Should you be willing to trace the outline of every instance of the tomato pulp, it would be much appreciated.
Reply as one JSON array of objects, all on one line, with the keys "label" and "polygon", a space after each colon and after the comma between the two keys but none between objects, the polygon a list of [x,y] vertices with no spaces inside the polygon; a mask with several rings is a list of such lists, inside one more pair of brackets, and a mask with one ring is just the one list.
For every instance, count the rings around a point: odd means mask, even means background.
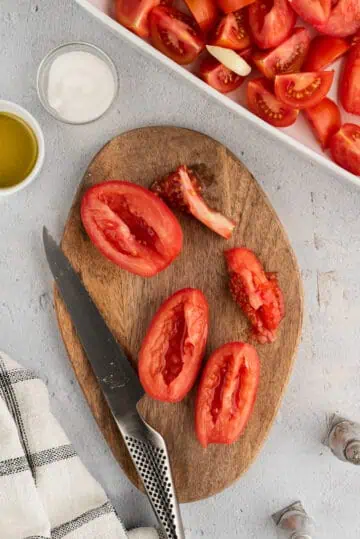
[{"label": "tomato pulp", "polygon": [[311,42],[310,49],[303,67],[303,71],[308,72],[313,72],[322,70],[330,65],[340,57],[345,54],[350,47],[350,45],[345,39],[327,36],[315,36]]},{"label": "tomato pulp", "polygon": [[342,167],[356,175],[360,175],[360,126],[348,123],[343,125],[339,131],[333,136],[330,142],[330,149],[334,161]]},{"label": "tomato pulp", "polygon": [[199,72],[202,79],[212,87],[224,94],[231,92],[240,87],[244,80],[244,77],[239,76],[216,60],[215,58],[210,57],[207,58],[201,63]]},{"label": "tomato pulp", "polygon": [[204,33],[208,32],[213,27],[217,20],[218,16],[218,11],[217,6],[214,0],[185,0],[186,4],[194,17],[199,26]]},{"label": "tomato pulp", "polygon": [[277,75],[275,79],[275,93],[277,98],[287,106],[302,109],[315,106],[326,96],[332,84],[334,76],[334,71],[321,71],[317,72],[308,72],[284,75]]},{"label": "tomato pulp", "polygon": [[228,48],[235,50],[241,50],[250,46],[251,41],[248,30],[246,27],[244,10],[239,10],[222,17],[215,30],[210,41],[212,45]]},{"label": "tomato pulp", "polygon": [[248,20],[252,36],[255,42],[260,48],[265,49],[276,47],[288,37],[294,27],[296,20],[296,15],[287,0],[259,0],[249,6],[248,11]]},{"label": "tomato pulp", "polygon": [[360,28],[360,4],[359,0],[331,0],[331,7],[330,16],[322,23],[314,24],[314,27],[320,32],[329,36],[342,37],[346,37],[356,33]]},{"label": "tomato pulp", "polygon": [[299,111],[285,105],[275,97],[272,91],[272,86],[269,80],[265,78],[258,78],[249,81],[247,89],[247,99],[249,109],[255,114],[272,125],[278,127],[287,127],[293,124],[298,117]]},{"label": "tomato pulp", "polygon": [[331,0],[289,0],[290,4],[297,14],[305,21],[311,24],[311,25],[325,23],[329,17],[331,8]]}]

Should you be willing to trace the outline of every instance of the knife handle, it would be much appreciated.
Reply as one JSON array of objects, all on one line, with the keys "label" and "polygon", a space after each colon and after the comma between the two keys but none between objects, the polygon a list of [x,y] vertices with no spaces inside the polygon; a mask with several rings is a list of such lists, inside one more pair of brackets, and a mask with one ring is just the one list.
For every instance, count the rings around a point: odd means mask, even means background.
[{"label": "knife handle", "polygon": [[160,525],[165,539],[185,539],[180,510],[177,499],[171,469],[170,461],[166,445],[162,436],[145,422],[137,412],[129,420],[118,425],[133,462],[142,481],[147,495]]}]

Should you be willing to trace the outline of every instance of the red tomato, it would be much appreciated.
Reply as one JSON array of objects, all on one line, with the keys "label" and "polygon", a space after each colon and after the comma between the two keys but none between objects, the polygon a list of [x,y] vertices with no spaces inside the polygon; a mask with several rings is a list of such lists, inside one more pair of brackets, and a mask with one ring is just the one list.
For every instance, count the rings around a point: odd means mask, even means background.
[{"label": "red tomato", "polygon": [[246,315],[252,325],[253,336],[261,343],[269,343],[274,341],[276,337],[276,331],[285,313],[283,296],[276,277],[275,273],[265,273],[261,264],[253,252],[245,248],[234,248],[224,252],[227,263],[230,279],[230,289],[234,299],[239,305]]},{"label": "red tomato", "polygon": [[299,111],[286,106],[276,98],[273,93],[271,83],[265,78],[257,78],[249,81],[247,89],[247,99],[249,109],[255,114],[267,122],[277,127],[287,127],[291,125],[296,121]]},{"label": "red tomato", "polygon": [[176,292],[163,303],[153,318],[141,347],[139,355],[139,374],[141,382],[145,390],[152,398],[167,402],[177,402],[183,399],[193,386],[197,377],[205,350],[208,332],[209,316],[209,310],[207,301],[203,293],[199,289],[186,288]]},{"label": "red tomato", "polygon": [[200,77],[211,86],[220,92],[225,94],[231,92],[240,87],[245,79],[244,77],[239,76],[212,57],[207,57],[200,65]]},{"label": "red tomato", "polygon": [[322,23],[314,24],[314,27],[320,32],[327,35],[338,37],[345,37],[350,36],[355,33],[360,29],[360,0],[331,0],[331,10],[329,18]]},{"label": "red tomato", "polygon": [[350,47],[350,44],[342,38],[331,37],[327,36],[316,36],[311,42],[309,53],[303,66],[303,71],[310,72],[319,71],[327,67],[337,60],[340,57],[345,54]]},{"label": "red tomato", "polygon": [[197,25],[193,19],[174,8],[165,6],[157,6],[151,11],[150,18],[150,31],[152,43],[156,48],[175,61],[180,64],[189,64],[196,58],[203,48],[205,44],[202,36]]},{"label": "red tomato", "polygon": [[260,372],[260,362],[255,348],[248,344],[240,342],[232,342],[222,346],[213,353],[207,362],[201,377],[196,400],[195,413],[196,434],[201,445],[205,448],[210,444],[230,444],[236,441],[244,431],[253,409],[258,388]]},{"label": "red tomato", "polygon": [[273,50],[267,52],[256,51],[253,55],[253,61],[261,73],[269,79],[273,79],[277,74],[292,73],[300,71],[308,50],[310,43],[310,35],[307,29],[303,28],[296,28],[292,36]]},{"label": "red tomato", "polygon": [[352,48],[346,60],[344,69],[341,80],[340,89],[340,98],[342,105],[346,111],[355,114],[360,115],[360,43]]},{"label": "red tomato", "polygon": [[305,114],[313,130],[316,137],[319,141],[323,149],[325,149],[329,146],[330,140],[335,133],[341,128],[341,118],[340,111],[336,103],[328,98],[324,98],[319,104],[311,108],[305,109]]},{"label": "red tomato", "polygon": [[257,0],[217,0],[217,2],[219,6],[222,10],[223,12],[228,13],[234,12],[246,6],[255,2]]},{"label": "red tomato", "polygon": [[331,8],[331,4],[332,0],[289,0],[289,2],[297,14],[305,21],[311,24],[311,25],[324,23],[329,17]]},{"label": "red tomato", "polygon": [[343,125],[339,131],[333,136],[330,142],[330,148],[332,156],[335,162],[344,168],[356,175],[360,175],[360,126],[348,123]]},{"label": "red tomato", "polygon": [[245,15],[244,10],[240,10],[233,13],[223,16],[215,30],[211,40],[211,44],[214,45],[235,50],[240,50],[250,46],[250,37],[245,22]]},{"label": "red tomato", "polygon": [[255,42],[260,48],[264,49],[276,47],[288,37],[294,27],[296,20],[296,16],[289,4],[287,0],[258,0],[248,8],[248,19],[251,33]]},{"label": "red tomato", "polygon": [[197,177],[192,170],[183,165],[168,176],[153,183],[151,189],[172,206],[188,213],[192,215],[210,229],[226,239],[230,238],[235,226],[235,222],[216,211],[211,209],[206,203],[201,195],[202,187]]},{"label": "red tomato", "polygon": [[149,15],[151,10],[160,3],[160,0],[116,0],[115,5],[115,16],[118,22],[138,35],[142,37],[149,37]]},{"label": "red tomato", "polygon": [[163,270],[177,257],[181,250],[183,237],[181,228],[175,216],[161,200],[148,190],[138,185],[123,181],[108,181],[96,185],[87,190],[81,201],[81,218],[86,231],[93,243],[104,256],[122,268],[132,273],[146,277],[152,276]]},{"label": "red tomato", "polygon": [[334,71],[321,71],[319,72],[310,72],[276,76],[275,81],[275,94],[280,101],[287,105],[298,109],[302,109],[312,107],[319,103],[327,94],[330,89],[334,76]]},{"label": "red tomato", "polygon": [[218,10],[214,0],[185,0],[186,4],[203,32],[206,33],[213,27],[217,20],[218,16]]},{"label": "red tomato", "polygon": [[360,29],[357,33],[352,36],[351,35],[350,42],[350,46],[354,46],[360,43]]}]

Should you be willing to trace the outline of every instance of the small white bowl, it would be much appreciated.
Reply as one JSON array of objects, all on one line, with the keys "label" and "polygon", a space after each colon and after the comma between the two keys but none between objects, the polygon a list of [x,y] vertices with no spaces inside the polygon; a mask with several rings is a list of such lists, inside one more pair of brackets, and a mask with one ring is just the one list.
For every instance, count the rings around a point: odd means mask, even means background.
[{"label": "small white bowl", "polygon": [[42,130],[36,119],[24,108],[12,102],[3,100],[0,99],[0,112],[6,112],[17,116],[26,122],[33,131],[37,140],[38,148],[38,153],[37,160],[34,167],[28,176],[21,182],[11,187],[1,188],[0,186],[0,197],[8,196],[17,192],[23,189],[31,183],[39,174],[43,165],[45,157],[45,144]]}]

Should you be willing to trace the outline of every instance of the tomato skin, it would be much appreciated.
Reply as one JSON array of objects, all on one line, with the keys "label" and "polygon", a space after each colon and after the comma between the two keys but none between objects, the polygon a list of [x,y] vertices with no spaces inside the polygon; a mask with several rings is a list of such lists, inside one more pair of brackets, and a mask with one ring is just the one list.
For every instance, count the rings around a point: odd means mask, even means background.
[{"label": "tomato skin", "polygon": [[175,216],[163,202],[150,191],[138,185],[129,182],[112,180],[95,185],[87,190],[83,196],[81,203],[81,219],[87,233],[95,247],[107,258],[123,269],[140,276],[147,277],[153,276],[166,268],[179,254],[182,248],[183,237],[181,227]]},{"label": "tomato skin", "polygon": [[232,444],[239,438],[245,429],[254,407],[258,388],[260,373],[260,362],[256,350],[250,344],[239,342],[232,342],[224,345],[217,349],[209,358],[202,374],[197,394],[195,409],[195,418],[196,434],[201,445],[205,448],[210,444]]},{"label": "tomato skin", "polygon": [[200,66],[200,75],[202,79],[215,89],[224,94],[234,91],[241,86],[245,79],[245,78],[238,75],[233,72],[212,57],[209,57],[204,59]]},{"label": "tomato skin", "polygon": [[255,3],[250,5],[248,9],[248,21],[253,39],[257,46],[262,49],[266,49],[276,47],[286,39],[290,34],[296,22],[296,16],[287,0],[257,0]]},{"label": "tomato skin", "polygon": [[360,115],[360,43],[353,47],[349,53],[345,61],[345,64],[341,79],[340,88],[340,99],[342,105],[347,112]]},{"label": "tomato skin", "polygon": [[115,7],[115,17],[117,21],[127,28],[141,37],[148,37],[150,32],[149,29],[149,15],[151,11],[155,6],[159,5],[161,0],[116,0]]},{"label": "tomato skin", "polygon": [[209,307],[205,296],[199,289],[186,288],[178,291],[162,303],[151,322],[141,347],[139,355],[139,374],[140,380],[146,392],[154,399],[166,402],[177,402],[182,400],[192,388],[196,380],[204,354],[208,335],[209,317]]},{"label": "tomato skin", "polygon": [[313,25],[320,33],[335,37],[346,37],[356,33],[360,28],[360,4],[359,0],[331,0],[332,7],[329,18],[322,23]]},{"label": "tomato skin", "polygon": [[218,11],[217,6],[214,0],[185,0],[185,2],[195,19],[202,31],[206,33],[211,29],[212,29],[217,20],[218,16]]},{"label": "tomato skin", "polygon": [[253,60],[256,66],[265,77],[272,79],[278,74],[299,72],[307,54],[310,43],[310,35],[307,29],[303,28],[295,28],[294,33],[285,41],[273,50],[264,52],[260,51],[256,51],[253,55]]},{"label": "tomato skin", "polygon": [[246,27],[245,13],[243,9],[238,11],[231,13],[222,17],[219,22],[211,37],[210,43],[213,45],[236,50],[241,50],[250,46],[251,42],[249,33]]},{"label": "tomato skin", "polygon": [[205,43],[196,22],[190,17],[174,8],[167,6],[157,6],[150,12],[150,32],[152,44],[159,50],[176,62],[182,65],[188,64],[195,60],[204,47]]},{"label": "tomato skin", "polygon": [[247,100],[249,109],[255,114],[267,122],[276,127],[287,127],[293,124],[298,117],[299,111],[286,106],[277,99],[273,93],[271,83],[265,78],[257,78],[249,81],[247,89]]},{"label": "tomato skin", "polygon": [[326,68],[347,52],[350,47],[350,45],[345,39],[327,36],[315,36],[311,43],[308,55],[303,66],[303,71],[310,72],[319,71]]},{"label": "tomato skin", "polygon": [[225,13],[231,13],[239,10],[255,2],[257,0],[217,0],[217,2],[221,10]]},{"label": "tomato skin", "polygon": [[332,84],[334,76],[334,71],[318,71],[320,72],[300,73],[285,75],[277,75],[275,78],[275,94],[279,100],[290,107],[301,109],[312,107],[318,104],[327,94]]},{"label": "tomato skin", "polygon": [[326,22],[330,15],[331,7],[331,0],[289,0],[290,4],[296,13],[305,21],[312,25],[317,24],[321,24]]},{"label": "tomato skin", "polygon": [[342,167],[356,175],[360,176],[360,126],[355,124],[348,123],[343,125],[339,131],[333,136],[330,142],[330,148],[333,160]]},{"label": "tomato skin", "polygon": [[248,318],[252,326],[252,333],[255,339],[262,344],[273,342],[276,338],[277,329],[285,314],[284,299],[275,274],[273,273],[265,272],[260,262],[252,251],[246,248],[234,248],[224,252],[230,279],[230,290],[234,300],[240,307]]},{"label": "tomato skin", "polygon": [[305,109],[304,113],[311,126],[314,133],[321,145],[322,149],[326,149],[329,145],[331,138],[341,128],[341,116],[339,108],[336,103],[328,98],[324,98],[319,104],[311,108]]}]

